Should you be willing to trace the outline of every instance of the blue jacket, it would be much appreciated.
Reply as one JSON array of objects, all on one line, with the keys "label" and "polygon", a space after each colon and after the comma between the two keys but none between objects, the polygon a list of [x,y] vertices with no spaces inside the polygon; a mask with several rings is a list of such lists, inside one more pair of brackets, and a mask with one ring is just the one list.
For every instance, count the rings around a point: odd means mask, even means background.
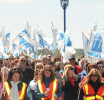
[{"label": "blue jacket", "polygon": [[[44,98],[45,97],[45,93],[40,93],[38,88],[38,84],[35,89],[35,97],[38,98]],[[45,77],[43,81],[47,88],[48,88],[51,81],[51,77]],[[58,83],[57,94],[55,94],[59,97],[63,96],[62,95],[62,92],[61,87],[59,83],[58,81]]]}]

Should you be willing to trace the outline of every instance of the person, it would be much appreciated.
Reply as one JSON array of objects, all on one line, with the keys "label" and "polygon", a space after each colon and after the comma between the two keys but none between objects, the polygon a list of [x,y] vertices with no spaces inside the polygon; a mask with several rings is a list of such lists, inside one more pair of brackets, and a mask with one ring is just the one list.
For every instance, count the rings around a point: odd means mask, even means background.
[{"label": "person", "polygon": [[59,73],[61,76],[62,77],[63,76],[64,68],[67,64],[71,64],[70,63],[66,61],[65,63],[62,63],[62,68],[59,72]]},{"label": "person", "polygon": [[104,92],[103,94],[104,88],[103,83],[104,83],[102,79],[101,80],[101,75],[99,70],[94,68],[92,69],[91,70],[88,74],[86,81],[84,82],[80,92],[79,100],[103,100],[104,98]]},{"label": "person", "polygon": [[41,62],[37,62],[39,63],[36,63],[35,68],[35,70],[39,70],[39,71],[43,69],[44,67],[44,66]]},{"label": "person", "polygon": [[55,69],[59,72],[60,71],[62,67],[61,66],[61,62],[59,61],[58,60],[55,64]]},{"label": "person", "polygon": [[54,67],[53,68],[55,74],[55,78],[59,81],[60,85],[61,87],[62,85],[62,81],[61,83],[62,79],[62,78],[60,74],[59,73],[60,69],[61,71],[61,62],[59,61],[57,62],[56,62]]},{"label": "person", "polygon": [[3,66],[7,67],[8,69],[8,63],[5,59],[3,62]]},{"label": "person", "polygon": [[8,78],[9,71],[7,67],[2,67],[0,74],[0,96],[1,96],[3,85],[4,82],[7,82]]},{"label": "person", "polygon": [[56,56],[54,59],[54,63],[58,62],[59,60],[61,63],[62,58],[61,60],[61,56]]},{"label": "person", "polygon": [[30,68],[27,66],[26,65],[26,57],[24,56],[20,56],[19,61],[19,68],[20,68],[23,75],[22,82],[26,83],[27,85],[27,87],[32,79],[33,79],[34,75],[34,71]]},{"label": "person", "polygon": [[74,66],[75,68],[75,74],[77,75],[82,72],[82,68],[79,66],[75,64],[75,58],[72,54],[69,58],[69,60],[70,64]]},{"label": "person", "polygon": [[76,74],[75,76],[75,71],[74,73],[75,67],[73,65],[69,64],[70,65],[66,65],[64,68],[63,76],[62,85],[62,90],[64,93],[64,95],[63,100],[70,100],[68,99],[73,100],[77,100],[78,94],[79,93],[77,93],[79,88],[79,84],[81,80],[80,79]]},{"label": "person", "polygon": [[39,78],[38,83],[35,89],[35,94],[36,98],[41,98],[43,100],[53,100],[57,99],[62,96],[62,91],[59,83],[57,79],[55,79],[55,77],[54,72],[51,66],[49,65],[45,65],[45,66],[41,72],[39,74]]},{"label": "person", "polygon": [[33,71],[34,69],[34,65],[31,61],[29,64],[29,66]]},{"label": "person", "polygon": [[48,59],[46,55],[43,55],[42,57],[42,61],[43,65],[49,64],[48,63]]},{"label": "person", "polygon": [[84,66],[86,66],[88,62],[86,58],[82,58],[79,62],[79,66],[81,66],[83,70],[86,70],[86,67]]},{"label": "person", "polygon": [[[59,73],[59,71],[61,68],[61,62],[59,62],[59,61],[54,64],[55,63],[51,61],[49,64],[50,65],[51,65],[55,74],[55,78],[57,79],[60,84],[61,87],[62,85],[62,79]],[[61,100],[61,96],[60,98],[57,99],[60,100]],[[54,65],[54,66],[53,67],[53,65]]]},{"label": "person", "polygon": [[10,100],[8,99],[13,100],[28,100],[26,91],[27,85],[21,81],[22,79],[22,74],[19,68],[13,68],[10,72],[8,78],[8,82],[6,82],[5,81],[4,86],[2,90],[1,100]]},{"label": "person", "polygon": [[104,78],[104,67],[102,59],[101,61],[100,59],[97,63],[98,68],[99,66],[100,72],[102,77]]},{"label": "person", "polygon": [[52,61],[51,60],[51,55],[47,55],[48,57],[48,62]]},{"label": "person", "polygon": [[82,81],[84,77],[88,75],[87,68],[89,64],[88,62],[86,65],[86,69],[85,67],[82,72],[77,75],[79,76]]},{"label": "person", "polygon": [[1,68],[3,67],[3,61],[1,57],[0,60],[0,70],[1,72]]},{"label": "person", "polygon": [[37,84],[38,78],[39,70],[36,70],[34,73],[34,77],[32,81],[30,82],[28,87],[27,90],[27,94],[30,99],[31,100],[38,100],[40,99],[36,98],[34,94],[35,94],[35,89]]},{"label": "person", "polygon": [[16,62],[12,61],[11,60],[9,69],[12,70],[15,65],[15,63]]},{"label": "person", "polygon": [[19,60],[18,59],[14,59],[15,66],[18,66]]},{"label": "person", "polygon": [[36,60],[32,60],[31,62],[34,66],[34,70],[35,70]]},{"label": "person", "polygon": [[14,60],[14,56],[12,54],[9,58],[10,62]]},{"label": "person", "polygon": [[87,67],[87,72],[89,73],[92,68],[98,69],[100,72],[100,69],[97,65],[96,63],[90,63]]}]

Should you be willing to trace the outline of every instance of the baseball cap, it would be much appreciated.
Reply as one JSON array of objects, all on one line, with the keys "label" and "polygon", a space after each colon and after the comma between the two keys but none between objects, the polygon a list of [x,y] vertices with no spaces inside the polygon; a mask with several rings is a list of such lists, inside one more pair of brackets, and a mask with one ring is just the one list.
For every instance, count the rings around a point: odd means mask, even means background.
[{"label": "baseball cap", "polygon": [[75,57],[71,56],[70,55],[69,60],[75,60]]}]

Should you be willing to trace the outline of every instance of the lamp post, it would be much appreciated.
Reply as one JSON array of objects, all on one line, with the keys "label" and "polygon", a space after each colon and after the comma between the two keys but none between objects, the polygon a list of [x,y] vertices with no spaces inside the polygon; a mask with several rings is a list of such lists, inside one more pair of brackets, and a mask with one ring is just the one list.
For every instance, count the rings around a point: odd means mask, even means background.
[{"label": "lamp post", "polygon": [[63,8],[64,12],[64,34],[66,30],[66,9],[68,6],[69,0],[60,0],[61,6]]}]

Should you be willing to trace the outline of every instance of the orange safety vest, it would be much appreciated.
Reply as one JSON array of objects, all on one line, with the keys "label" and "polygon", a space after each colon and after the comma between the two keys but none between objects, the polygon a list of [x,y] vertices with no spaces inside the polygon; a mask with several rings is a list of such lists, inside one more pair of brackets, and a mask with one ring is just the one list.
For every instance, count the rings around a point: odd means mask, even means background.
[{"label": "orange safety vest", "polygon": [[[58,83],[57,79],[53,80],[55,81],[51,81],[48,88],[50,88],[49,93],[49,95],[47,97],[43,98],[40,99],[43,100],[47,100],[47,99],[51,100],[55,100],[54,97],[51,96],[55,93],[56,94],[57,93]],[[41,84],[41,80],[38,80],[38,86],[40,93],[45,93],[47,91],[47,87],[45,85],[43,81]]]},{"label": "orange safety vest", "polygon": [[104,98],[103,99],[104,95],[104,86],[100,86],[99,90],[98,90],[96,95],[94,89],[90,84],[86,83],[87,84],[83,85],[83,90],[85,94],[84,99],[85,100],[103,100]]},{"label": "orange safety vest", "polygon": [[[27,86],[27,84],[23,83],[22,90],[21,90],[17,93],[19,93],[19,98],[20,100],[24,100],[25,93]],[[10,90],[10,86],[8,82],[5,82],[4,85],[6,89],[6,100],[11,100],[9,98]]]}]

